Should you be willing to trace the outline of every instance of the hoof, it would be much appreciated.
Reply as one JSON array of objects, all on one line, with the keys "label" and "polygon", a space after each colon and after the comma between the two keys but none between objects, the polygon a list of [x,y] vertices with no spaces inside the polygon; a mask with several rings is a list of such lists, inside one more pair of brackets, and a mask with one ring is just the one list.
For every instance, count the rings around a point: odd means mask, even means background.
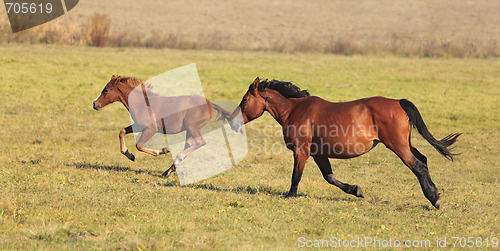
[{"label": "hoof", "polygon": [[135,156],[127,150],[125,153],[125,155],[129,160],[134,161],[135,161]]},{"label": "hoof", "polygon": [[355,194],[357,197],[364,198],[363,192],[362,191],[360,187],[356,185],[356,194]]},{"label": "hoof", "polygon": [[163,177],[168,178],[172,172],[173,173],[175,170],[175,168],[174,167],[170,167],[169,169],[165,171],[162,175]]},{"label": "hoof", "polygon": [[297,194],[293,194],[289,193],[283,197],[286,199],[288,199],[293,198],[297,196]]},{"label": "hoof", "polygon": [[165,147],[163,149],[162,147],[162,152],[160,153],[165,154],[171,152]]}]

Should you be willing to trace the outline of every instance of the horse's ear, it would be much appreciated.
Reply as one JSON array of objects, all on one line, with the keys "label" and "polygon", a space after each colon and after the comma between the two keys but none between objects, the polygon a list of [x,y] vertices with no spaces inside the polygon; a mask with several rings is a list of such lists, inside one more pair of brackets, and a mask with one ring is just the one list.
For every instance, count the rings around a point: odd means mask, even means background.
[{"label": "horse's ear", "polygon": [[260,80],[258,76],[253,82],[254,85],[258,85],[260,82]]},{"label": "horse's ear", "polygon": [[258,76],[253,82],[253,83],[250,88],[251,89],[253,90],[251,91],[257,91],[258,89],[259,83],[260,85],[260,80]]},{"label": "horse's ear", "polygon": [[112,74],[114,75],[110,78],[113,79],[115,79],[119,76]]}]

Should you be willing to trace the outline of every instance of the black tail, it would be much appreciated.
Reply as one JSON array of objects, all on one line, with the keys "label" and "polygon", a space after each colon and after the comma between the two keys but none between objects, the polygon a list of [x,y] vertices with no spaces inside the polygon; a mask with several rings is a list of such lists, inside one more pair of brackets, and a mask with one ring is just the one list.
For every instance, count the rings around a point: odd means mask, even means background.
[{"label": "black tail", "polygon": [[218,114],[215,120],[215,121],[222,120],[228,121],[230,116],[231,116],[231,113],[220,106],[212,102],[211,101],[212,106],[216,111],[217,109]]},{"label": "black tail", "polygon": [[406,113],[412,126],[417,129],[424,139],[425,139],[438,151],[449,160],[453,160],[453,156],[460,155],[452,153],[448,147],[455,143],[457,139],[462,133],[453,133],[445,137],[441,140],[435,139],[433,135],[430,133],[425,124],[420,113],[415,105],[411,102],[405,99],[400,100],[400,104],[403,109]]}]

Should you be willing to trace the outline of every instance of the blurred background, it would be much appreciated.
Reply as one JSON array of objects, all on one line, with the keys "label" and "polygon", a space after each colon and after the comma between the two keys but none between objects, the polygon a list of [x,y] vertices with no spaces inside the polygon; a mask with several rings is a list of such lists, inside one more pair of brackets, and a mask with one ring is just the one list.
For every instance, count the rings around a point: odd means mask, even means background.
[{"label": "blurred background", "polygon": [[333,0],[302,1],[296,0],[255,1],[235,0],[216,0],[210,1],[194,0],[152,1],[110,0],[106,1],[86,0],[80,2],[75,8],[62,17],[41,26],[15,34],[11,32],[4,6],[0,8],[0,43],[38,43],[95,46],[191,49],[240,50],[258,50],[282,52],[307,52],[340,54],[344,55],[388,53],[405,56],[440,57],[495,57],[500,55],[500,2],[487,0],[456,0],[436,1],[426,0],[410,1],[382,0],[378,1],[368,0],[353,1]]}]

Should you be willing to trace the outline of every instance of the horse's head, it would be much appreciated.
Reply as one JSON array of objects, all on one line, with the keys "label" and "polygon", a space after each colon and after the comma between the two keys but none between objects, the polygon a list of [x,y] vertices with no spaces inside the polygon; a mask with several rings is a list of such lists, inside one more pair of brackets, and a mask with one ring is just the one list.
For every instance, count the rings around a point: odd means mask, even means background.
[{"label": "horse's head", "polygon": [[[265,93],[263,90],[259,90],[260,80],[258,76],[251,85],[246,93],[243,97],[238,107],[234,111],[230,117],[229,122],[231,128],[235,131],[240,131],[243,124],[245,124],[261,116],[266,108],[266,100],[267,98]],[[263,83],[267,82],[267,79],[262,82]],[[241,112],[241,116],[237,116],[240,114]]]},{"label": "horse's head", "polygon": [[97,110],[97,111],[109,104],[113,103],[119,100],[120,96],[119,85],[126,82],[128,78],[115,75],[113,75],[110,81],[109,81],[101,92],[99,96],[94,100],[93,105],[93,109]]}]

